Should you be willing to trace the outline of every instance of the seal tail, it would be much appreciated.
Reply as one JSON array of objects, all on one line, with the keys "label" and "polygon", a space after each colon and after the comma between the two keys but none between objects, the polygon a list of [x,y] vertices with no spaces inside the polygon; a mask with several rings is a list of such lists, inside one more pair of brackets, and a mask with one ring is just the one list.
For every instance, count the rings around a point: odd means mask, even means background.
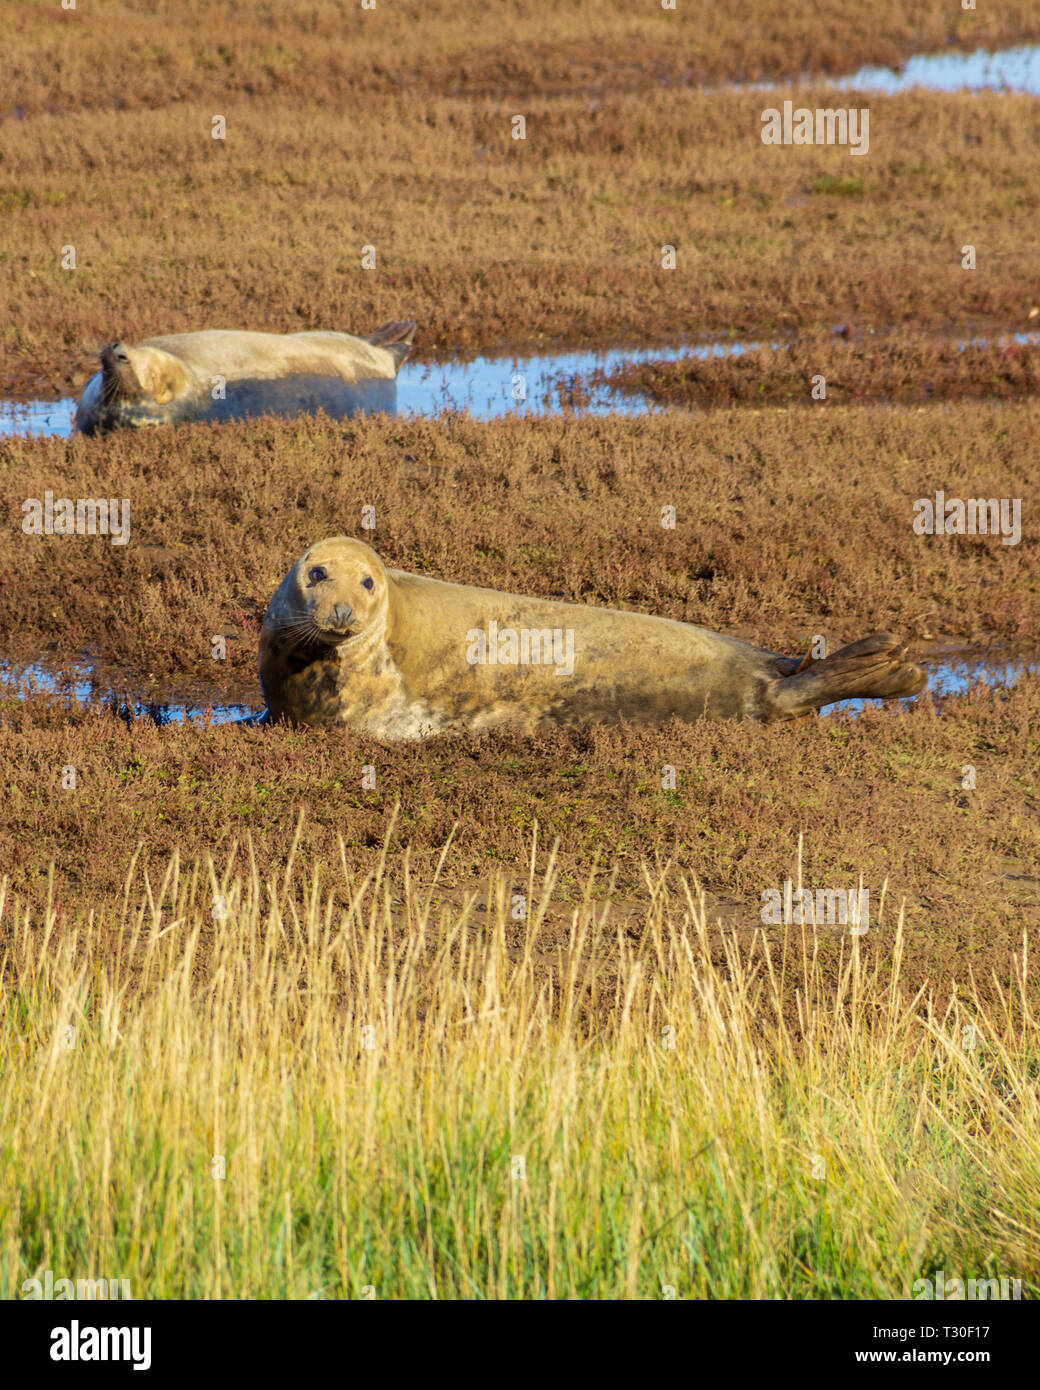
[{"label": "seal tail", "polygon": [[362,340],[387,350],[394,359],[395,369],[399,367],[411,351],[417,324],[413,321],[390,321],[371,333],[363,336]]},{"label": "seal tail", "polygon": [[810,665],[789,659],[785,673],[766,687],[766,719],[796,718],[833,702],[853,698],[876,698],[887,699],[912,696],[924,689],[927,683],[927,671],[906,661],[906,645],[889,632],[869,636],[840,649],[832,655]]}]

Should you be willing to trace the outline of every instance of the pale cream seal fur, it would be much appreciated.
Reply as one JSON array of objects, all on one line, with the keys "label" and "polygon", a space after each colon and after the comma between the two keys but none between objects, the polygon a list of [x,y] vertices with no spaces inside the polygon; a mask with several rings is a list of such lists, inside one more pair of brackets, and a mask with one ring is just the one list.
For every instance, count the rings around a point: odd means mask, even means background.
[{"label": "pale cream seal fur", "polygon": [[721,633],[658,617],[521,596],[436,580],[386,567],[374,549],[355,539],[336,537],[311,545],[282,581],[267,608],[260,641],[259,674],[268,709],[264,720],[349,729],[387,740],[414,740],[441,732],[509,727],[528,732],[562,725],[627,721],[651,725],[679,719],[745,717],[767,721],[796,718],[834,701],[855,697],[888,698],[917,694],[926,685],[926,672],[906,662],[904,645],[889,633],[867,637],[819,661],[782,656]]},{"label": "pale cream seal fur", "polygon": [[393,413],[396,407],[396,373],[411,347],[415,323],[388,323],[365,338],[334,332],[279,334],[213,330],[147,339],[133,346],[112,343],[101,351],[102,370],[89,379],[83,391],[73,423],[74,431],[90,434],[121,428],[186,422],[239,420],[267,414],[290,416],[322,410],[335,418],[378,411]]}]

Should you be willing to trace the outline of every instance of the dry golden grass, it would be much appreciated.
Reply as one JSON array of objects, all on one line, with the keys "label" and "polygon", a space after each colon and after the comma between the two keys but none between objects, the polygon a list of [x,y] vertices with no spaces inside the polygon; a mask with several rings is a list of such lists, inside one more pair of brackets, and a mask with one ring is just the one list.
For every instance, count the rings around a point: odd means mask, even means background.
[{"label": "dry golden grass", "polygon": [[636,362],[608,372],[599,369],[565,389],[564,400],[580,409],[583,396],[602,384],[643,395],[660,404],[684,407],[730,405],[798,405],[808,402],[820,377],[824,378],[827,403],[872,402],[894,405],[977,398],[992,400],[1040,394],[1040,345],[1010,341],[959,347],[956,341],[938,341],[930,335],[860,335],[851,328],[843,334],[810,335],[790,341],[780,352],[767,345],[744,354],[700,360]]},{"label": "dry golden grass", "polygon": [[[0,440],[0,476],[9,516],[0,533],[0,615],[8,655],[35,660],[50,650],[65,659],[86,646],[148,687],[150,679],[192,681],[212,694],[258,693],[255,680],[258,625],[275,586],[306,546],[329,534],[361,534],[362,506],[376,507],[376,530],[364,534],[391,565],[457,582],[649,612],[733,633],[773,649],[802,653],[817,632],[835,643],[891,629],[917,641],[1035,644],[1040,628],[1040,582],[1035,519],[1040,505],[1033,449],[1040,404],[1023,400],[1001,406],[964,402],[909,411],[825,404],[781,411],[672,414],[635,419],[564,418],[494,422],[369,419],[343,425],[313,420],[133,433],[94,440]],[[22,502],[51,489],[56,496],[130,498],[131,542],[122,548],[101,537],[34,537],[22,533]],[[1017,546],[984,536],[919,536],[913,532],[914,500],[947,494],[1022,499],[1023,537]],[[211,637],[228,635],[228,663],[213,662]],[[676,529],[660,526],[663,506],[676,507]]]},{"label": "dry golden grass", "polygon": [[[584,897],[548,975],[538,962],[554,890],[552,864],[534,875],[522,946],[510,949],[509,881],[497,880],[490,920],[476,923],[469,906],[439,912],[414,880],[393,900],[380,865],[360,873],[344,849],[341,863],[300,853],[275,874],[175,856],[152,877],[131,871],[121,907],[63,923],[54,908],[31,912],[0,888],[0,1067],[4,1163],[0,1172],[0,1296],[16,1296],[32,1276],[126,1278],[132,1297],[580,1297],[909,1298],[933,1275],[1021,1280],[1019,1297],[1038,1293],[1036,1015],[1024,943],[998,1003],[909,988],[900,975],[901,931],[894,922],[892,961],[871,963],[846,936],[837,981],[819,971],[819,930],[726,939],[725,965],[712,962],[707,924],[693,885],[649,871],[651,896],[636,936],[614,932]],[[612,947],[615,978],[603,980],[599,955]],[[783,1006],[788,984],[799,989],[795,1018]]]},{"label": "dry golden grass", "polygon": [[[527,8],[496,18],[495,48],[514,54],[515,77],[492,67],[472,91],[462,73],[483,71],[470,6],[442,11],[443,57],[395,6],[380,7],[361,44],[329,45],[330,9],[273,17],[269,33],[231,29],[224,50],[196,43],[197,16],[170,23],[83,10],[69,25],[54,6],[31,14],[28,45],[14,54],[14,90],[30,115],[2,122],[0,259],[9,295],[0,350],[0,390],[69,393],[93,369],[103,342],[206,327],[369,329],[387,318],[413,317],[420,323],[419,352],[431,357],[502,348],[832,327],[833,323],[1020,326],[1040,295],[1030,251],[1040,196],[1033,176],[1040,112],[1028,96],[912,94],[892,99],[829,96],[830,103],[871,105],[871,152],[855,159],[843,148],[765,148],[759,114],[772,99],[759,92],[709,92],[663,84],[638,35],[645,30],[673,66],[687,67],[702,48],[716,52],[709,75],[740,51],[727,76],[817,68],[826,52],[861,57],[847,26],[897,36],[874,46],[896,45],[916,6],[891,5],[888,31],[874,15],[807,23],[816,6],[762,12],[756,41],[741,17],[648,11],[640,19],[624,3],[593,20],[591,10],[547,11],[536,42]],[[924,10],[923,29],[988,27],[1005,23],[940,5]],[[577,42],[607,66],[594,94],[570,76]],[[602,24],[644,73],[631,91],[611,67]],[[297,52],[291,63],[263,63],[254,46]],[[1025,25],[1024,6],[1005,9],[1007,37]],[[961,246],[978,246],[978,271],[961,270]],[[214,113],[227,117],[227,140],[210,138]],[[527,139],[511,139],[512,115],[526,115]],[[677,247],[676,270],[661,269],[661,246]],[[76,246],[76,270],[60,268],[61,247]],[[368,20],[336,9],[336,24],[357,28]],[[376,246],[377,269],[361,269],[364,245]],[[802,90],[794,99],[828,103],[826,92]],[[457,76],[445,84],[428,65]]]},{"label": "dry golden grass", "polygon": [[[538,825],[539,873],[555,840],[559,900],[573,902],[598,866],[597,897],[615,924],[639,936],[647,899],[643,860],[667,864],[705,886],[712,915],[744,931],[759,925],[763,891],[799,879],[798,844],[804,836],[801,876],[809,887],[855,889],[860,872],[871,897],[871,930],[861,944],[868,960],[889,958],[894,918],[906,908],[906,980],[954,992],[974,979],[983,998],[999,998],[1022,932],[1040,926],[1040,782],[1040,693],[1034,676],[1007,694],[984,690],[948,700],[940,716],[926,700],[914,707],[871,710],[852,722],[828,719],[789,726],[677,723],[659,730],[602,728],[525,738],[441,739],[420,746],[382,745],[346,731],[126,725],[108,712],[8,700],[0,704],[0,761],[5,769],[0,831],[9,883],[39,911],[50,902],[62,933],[89,911],[118,907],[131,859],[155,879],[175,849],[192,860],[210,853],[240,869],[254,863],[264,880],[285,871],[301,807],[300,853],[326,863],[338,863],[340,839],[352,869],[365,873],[377,864],[390,833],[388,877],[400,903],[406,853],[416,883],[440,882],[434,898],[454,909],[470,891],[486,902],[488,870],[500,869],[514,890],[526,894],[531,841]],[[568,929],[555,907],[547,927],[558,944]],[[823,948],[821,970],[834,977],[834,943]],[[965,766],[975,767],[976,789],[962,789]],[[675,768],[675,790],[663,788],[663,770]],[[510,946],[522,946],[526,927],[517,922]],[[375,768],[376,788],[362,786],[365,767]],[[62,786],[69,767],[75,768],[76,788]]]},{"label": "dry golden grass", "polygon": [[[261,704],[255,672],[258,623],[274,586],[305,546],[325,534],[360,532],[361,506],[376,506],[375,545],[391,564],[452,580],[663,614],[727,631],[793,653],[820,632],[833,644],[889,627],[919,641],[995,641],[1033,647],[1040,624],[1036,539],[1028,524],[1040,503],[1031,452],[1038,406],[1026,400],[1003,407],[974,403],[907,411],[845,406],[617,419],[359,421],[347,426],[312,420],[0,445],[0,471],[12,522],[0,535],[0,614],[12,656],[61,662],[86,646],[146,691]],[[889,904],[907,903],[908,978],[952,988],[970,963],[985,993],[1006,976],[1021,927],[1036,919],[1038,716],[1035,680],[1012,693],[952,701],[947,712],[880,710],[847,727],[827,721],[795,727],[685,726],[382,748],[343,732],[128,728],[110,716],[4,701],[0,753],[10,770],[2,829],[13,886],[40,899],[52,859],[63,914],[116,901],[133,845],[146,839],[150,855],[215,853],[249,831],[264,874],[284,858],[300,804],[309,806],[305,849],[329,858],[341,833],[358,861],[370,867],[397,798],[403,803],[393,850],[410,849],[414,872],[427,882],[456,821],[459,828],[440,882],[454,894],[481,884],[488,864],[511,866],[536,821],[546,842],[560,836],[561,890],[573,893],[595,863],[616,868],[619,916],[641,911],[640,858],[657,853],[700,878],[726,920],[753,925],[761,892],[790,876],[799,833],[805,833],[814,882],[846,886],[863,869],[875,901],[887,877]],[[20,499],[51,489],[74,496],[130,496],[132,540],[125,548],[100,537],[36,538],[20,533]],[[984,537],[919,537],[912,531],[913,499],[935,493],[1021,497],[1026,526],[1018,547]],[[360,789],[361,768],[371,760],[380,771],[377,794]],[[962,767],[980,768],[979,791],[961,791]],[[60,791],[61,768],[78,767],[79,791]],[[660,789],[664,764],[680,770],[676,794]],[[227,662],[212,660],[213,634],[229,635]],[[661,529],[661,506],[677,507],[677,530]]]},{"label": "dry golden grass", "polygon": [[[1030,0],[995,0],[970,12],[941,0],[878,0],[869,7],[791,0],[783,6],[752,0],[733,11],[704,0],[685,0],[669,13],[658,4],[635,6],[623,0],[501,0],[492,10],[481,0],[393,0],[368,11],[327,0],[252,3],[246,12],[233,0],[153,0],[148,6],[123,4],[65,12],[45,2],[19,4],[19,23],[6,42],[6,111],[159,107],[185,101],[241,95],[265,101],[355,103],[378,94],[485,96],[575,93],[600,95],[605,88],[794,78],[804,73],[846,73],[867,63],[898,64],[917,51],[1004,46],[1040,37],[1040,21]],[[200,33],[216,40],[200,44]]]}]

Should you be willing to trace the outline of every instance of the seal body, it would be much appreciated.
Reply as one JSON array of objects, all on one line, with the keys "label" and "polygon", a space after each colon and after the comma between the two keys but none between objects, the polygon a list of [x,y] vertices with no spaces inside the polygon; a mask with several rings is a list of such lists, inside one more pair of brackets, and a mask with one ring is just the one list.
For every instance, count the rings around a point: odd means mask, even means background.
[{"label": "seal body", "polygon": [[530,732],[560,725],[606,722],[664,723],[671,719],[746,717],[763,720],[795,718],[841,698],[910,696],[925,687],[925,672],[905,662],[903,644],[888,634],[869,637],[811,665],[709,630],[652,616],[532,598],[444,582],[391,569],[363,542],[338,536],[310,547],[281,582],[264,617],[258,668],[270,719],[317,726],[342,726],[387,740],[416,739],[440,732],[508,727]]},{"label": "seal body", "polygon": [[411,348],[414,323],[389,323],[365,338],[334,332],[304,332],[286,335],[216,330],[147,339],[135,345],[111,344],[101,351],[102,370],[89,379],[83,391],[73,423],[74,431],[90,434],[116,429],[199,421],[232,421],[265,414],[291,416],[323,410],[334,418],[379,411],[393,413],[396,406],[396,372]]}]

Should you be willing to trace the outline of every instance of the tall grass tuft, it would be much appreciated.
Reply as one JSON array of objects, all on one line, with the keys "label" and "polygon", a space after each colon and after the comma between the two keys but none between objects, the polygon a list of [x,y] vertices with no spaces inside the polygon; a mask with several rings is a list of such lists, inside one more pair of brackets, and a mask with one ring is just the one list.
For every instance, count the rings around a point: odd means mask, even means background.
[{"label": "tall grass tuft", "polygon": [[472,893],[454,908],[433,908],[434,885],[388,871],[387,855],[362,878],[349,865],[309,862],[299,831],[278,878],[173,856],[160,883],[131,867],[121,911],[62,920],[52,905],[36,916],[0,887],[0,1146],[0,1295],[17,1298],[33,1276],[128,1279],[133,1297],[625,1298],[905,1298],[938,1267],[949,1277],[1017,1277],[1027,1298],[1040,1283],[1037,1055],[1025,943],[998,1007],[984,1007],[968,982],[950,999],[900,989],[901,920],[886,959],[868,967],[851,935],[836,988],[816,968],[821,927],[729,933],[720,958],[696,883],[649,865],[643,929],[610,926],[608,880],[591,876],[564,950],[541,951],[542,928],[554,891],[553,856],[536,876],[533,850],[521,933],[514,885],[492,875],[485,914]]}]

